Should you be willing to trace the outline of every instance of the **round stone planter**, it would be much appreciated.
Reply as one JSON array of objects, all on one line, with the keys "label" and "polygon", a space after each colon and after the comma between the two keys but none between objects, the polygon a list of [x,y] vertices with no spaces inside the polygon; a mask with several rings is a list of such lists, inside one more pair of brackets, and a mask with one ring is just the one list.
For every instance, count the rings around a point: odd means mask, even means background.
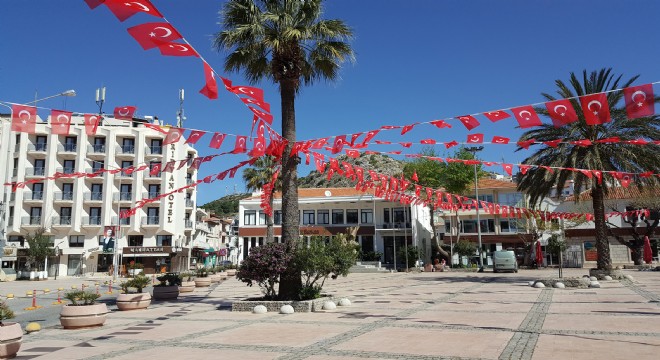
[{"label": "round stone planter", "polygon": [[221,279],[222,280],[226,280],[228,276],[228,273],[226,271],[222,271],[217,274]]},{"label": "round stone planter", "polygon": [[235,276],[236,274],[236,269],[229,269],[227,270],[226,271],[227,275],[230,276]]},{"label": "round stone planter", "polygon": [[119,294],[116,301],[116,304],[119,310],[122,311],[144,309],[148,308],[151,303],[152,298],[150,293],[137,293],[135,294]]},{"label": "round stone planter", "polygon": [[131,276],[135,276],[139,274],[143,273],[143,269],[130,269],[129,268],[128,273]]},{"label": "round stone planter", "polygon": [[194,282],[196,287],[209,287],[211,284],[211,278],[209,277],[203,277],[199,278],[196,278]]},{"label": "round stone planter", "polygon": [[180,286],[179,287],[179,292],[182,293],[193,292],[196,286],[195,283],[195,281],[186,281],[181,283],[183,284]]},{"label": "round stone planter", "polygon": [[22,340],[22,334],[23,334],[21,326],[19,323],[15,323],[5,322],[0,328],[0,359],[5,359],[14,358],[19,350],[21,346]]},{"label": "round stone planter", "polygon": [[179,293],[179,286],[153,286],[153,300],[177,300]]},{"label": "round stone planter", "polygon": [[219,273],[215,273],[217,274],[210,274],[208,277],[212,283],[217,283],[221,281],[222,279]]},{"label": "round stone planter", "polygon": [[106,304],[102,303],[95,303],[97,304],[80,306],[64,305],[60,313],[60,322],[64,329],[73,329],[93,327],[102,326],[106,320],[106,315],[108,311]]}]

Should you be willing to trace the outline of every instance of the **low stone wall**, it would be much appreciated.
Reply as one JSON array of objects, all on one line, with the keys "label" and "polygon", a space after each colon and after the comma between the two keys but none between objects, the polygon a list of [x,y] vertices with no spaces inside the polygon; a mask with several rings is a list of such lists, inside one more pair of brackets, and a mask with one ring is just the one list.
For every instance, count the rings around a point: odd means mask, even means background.
[{"label": "low stone wall", "polygon": [[599,280],[603,280],[604,276],[609,276],[613,279],[618,280],[624,279],[624,274],[619,270],[599,270],[593,268],[589,270],[589,274],[590,276],[594,276]]},{"label": "low stone wall", "polygon": [[589,278],[581,277],[583,278],[557,278],[543,279],[537,280],[533,283],[539,282],[543,283],[547,287],[553,287],[557,283],[563,283],[566,288],[589,288],[590,282]]},{"label": "low stone wall", "polygon": [[247,300],[241,301],[236,301],[232,303],[232,311],[251,312],[255,306],[262,305],[266,307],[269,312],[279,312],[281,307],[284,305],[291,305],[295,312],[314,312],[322,310],[323,304],[326,301],[332,301],[336,303],[343,297],[329,296],[325,296],[318,299],[302,301],[267,301],[257,300],[251,301]]}]

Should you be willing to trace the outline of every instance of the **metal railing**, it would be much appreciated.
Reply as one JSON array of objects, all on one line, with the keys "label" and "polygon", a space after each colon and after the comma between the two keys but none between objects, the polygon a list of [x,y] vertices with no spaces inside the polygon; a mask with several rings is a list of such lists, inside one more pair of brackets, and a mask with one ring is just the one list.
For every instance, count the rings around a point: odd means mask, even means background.
[{"label": "metal railing", "polygon": [[77,150],[77,144],[64,144],[62,145],[58,145],[58,152],[73,153],[75,153]]},{"label": "metal railing", "polygon": [[94,144],[88,146],[88,153],[91,154],[104,154],[106,151],[106,145],[104,144]]},{"label": "metal railing", "polygon": [[117,150],[118,154],[125,154],[134,155],[135,153],[135,145],[121,145],[117,147]]},{"label": "metal railing", "polygon": [[185,206],[189,208],[194,207],[194,203],[192,199],[185,199]]},{"label": "metal railing", "polygon": [[130,225],[131,221],[131,219],[130,217],[124,218],[113,216],[112,219],[112,224],[115,225]]},{"label": "metal railing", "polygon": [[142,194],[142,198],[145,199],[152,199],[157,197],[160,196],[161,192],[159,191],[148,191],[150,192],[145,192]]},{"label": "metal railing", "polygon": [[163,149],[161,146],[147,146],[145,150],[146,155],[162,155]]},{"label": "metal railing", "polygon": [[70,216],[61,216],[57,217],[57,216],[52,218],[52,225],[67,226],[71,225],[72,223],[72,217]]},{"label": "metal railing", "polygon": [[191,220],[185,220],[185,228],[190,229],[194,228],[193,227],[193,221]]},{"label": "metal railing", "polygon": [[160,223],[160,217],[158,216],[148,216],[143,218],[142,219],[142,225],[159,225]]},{"label": "metal railing", "polygon": [[55,192],[54,195],[54,200],[57,201],[73,201],[73,191],[69,191],[67,192]]},{"label": "metal railing", "polygon": [[102,201],[103,199],[103,192],[85,192],[84,195],[84,200],[87,201]]},{"label": "metal railing", "polygon": [[28,152],[32,151],[41,152],[46,152],[47,148],[47,143],[37,143],[33,144],[28,144]]},{"label": "metal railing", "polygon": [[25,171],[25,175],[28,176],[45,176],[45,167],[34,167],[32,168],[26,168]]},{"label": "metal railing", "polygon": [[102,217],[100,216],[87,216],[82,218],[82,225],[96,226],[100,226],[102,222]]},{"label": "metal railing", "polygon": [[123,192],[119,193],[115,193],[113,196],[113,201],[132,201],[132,192]]},{"label": "metal railing", "polygon": [[35,226],[42,225],[42,217],[40,216],[27,216],[21,218],[21,224],[24,225],[28,225]]},{"label": "metal railing", "polygon": [[63,174],[71,174],[75,173],[75,167],[59,167],[55,171]]}]

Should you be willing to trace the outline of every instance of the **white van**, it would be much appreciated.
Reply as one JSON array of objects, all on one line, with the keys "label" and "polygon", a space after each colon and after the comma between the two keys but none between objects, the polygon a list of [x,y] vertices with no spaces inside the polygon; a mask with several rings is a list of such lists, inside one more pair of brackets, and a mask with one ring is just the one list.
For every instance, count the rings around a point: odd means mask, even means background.
[{"label": "white van", "polygon": [[493,252],[493,272],[496,273],[500,271],[512,271],[517,273],[518,269],[516,257],[514,251],[507,251],[503,250]]}]

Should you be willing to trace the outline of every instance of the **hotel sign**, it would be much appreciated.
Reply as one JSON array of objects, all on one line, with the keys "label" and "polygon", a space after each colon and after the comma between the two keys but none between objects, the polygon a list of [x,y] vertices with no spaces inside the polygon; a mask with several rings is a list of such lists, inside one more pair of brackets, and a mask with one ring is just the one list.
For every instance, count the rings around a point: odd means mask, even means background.
[{"label": "hotel sign", "polygon": [[3,261],[16,261],[17,259],[18,249],[15,247],[5,247],[4,249],[3,247],[2,257]]}]

